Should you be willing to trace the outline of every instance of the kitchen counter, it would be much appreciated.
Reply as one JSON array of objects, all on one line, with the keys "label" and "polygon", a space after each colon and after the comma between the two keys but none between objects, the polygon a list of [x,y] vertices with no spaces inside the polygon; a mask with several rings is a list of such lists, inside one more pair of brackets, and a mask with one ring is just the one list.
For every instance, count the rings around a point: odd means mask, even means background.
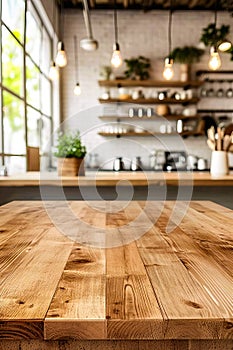
[{"label": "kitchen counter", "polygon": [[[169,219],[175,209],[175,202],[120,202],[47,202],[45,207],[41,201],[29,202],[9,202],[0,208],[1,235],[0,244],[0,285],[0,329],[1,349],[25,349],[35,349],[72,350],[79,348],[84,350],[103,349],[127,350],[163,349],[191,350],[206,349],[229,350],[233,348],[233,250],[232,229],[233,211],[210,202],[191,202],[189,208],[185,202],[179,202],[178,213],[184,213],[184,218],[172,232],[166,233]],[[50,220],[48,213],[56,219],[57,228]],[[71,233],[62,234],[59,230],[71,229]],[[154,213],[160,213],[156,221]],[[73,241],[66,236],[72,234]]]},{"label": "kitchen counter", "polygon": [[129,172],[131,171],[117,172],[110,171],[108,172],[101,171],[97,172],[86,172],[86,176],[74,177],[58,177],[56,172],[29,172],[12,176],[4,177],[0,177],[0,186],[38,186],[42,185],[71,186],[115,186],[118,184],[128,186],[130,184],[134,186],[160,185],[179,186],[183,185],[185,186],[189,185],[200,186],[233,186],[233,171],[228,175],[217,178],[212,177],[209,172],[164,172],[155,172],[151,171],[143,172]]}]

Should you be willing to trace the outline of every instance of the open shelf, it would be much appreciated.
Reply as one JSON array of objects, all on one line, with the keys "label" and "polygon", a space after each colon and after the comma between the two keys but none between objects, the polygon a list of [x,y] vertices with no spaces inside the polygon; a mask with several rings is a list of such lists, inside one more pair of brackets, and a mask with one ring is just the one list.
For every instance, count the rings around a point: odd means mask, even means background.
[{"label": "open shelf", "polygon": [[183,81],[170,81],[148,80],[138,80],[118,79],[116,80],[99,80],[98,82],[99,86],[110,87],[165,87],[174,87],[189,88],[193,88],[191,87],[197,88],[203,84],[203,82],[198,80],[182,82]]},{"label": "open shelf", "polygon": [[106,121],[115,121],[119,122],[132,121],[160,121],[158,120],[165,118],[163,119],[173,120],[175,121],[181,119],[196,119],[200,118],[200,115],[188,116],[171,114],[171,115],[162,116],[160,115],[155,115],[150,117],[144,116],[140,117],[134,116],[135,117],[123,116],[99,116],[99,119]]},{"label": "open shelf", "polygon": [[127,99],[112,98],[106,99],[99,98],[99,102],[102,103],[124,103],[143,104],[181,104],[185,105],[190,104],[194,104],[198,103],[199,99],[199,98],[177,100],[173,98],[167,98],[162,100],[158,99],[151,98],[145,99],[146,98],[141,99],[137,99],[135,100],[131,98]]},{"label": "open shelf", "polygon": [[166,133],[154,132],[153,133],[146,131],[139,132],[135,132],[131,131],[133,132],[119,133],[113,133],[103,132],[99,132],[97,133],[101,136],[108,137],[116,137],[118,138],[128,136],[135,136],[140,137],[145,136],[143,137],[163,136],[180,135],[185,137],[188,136],[200,136],[204,135],[204,132],[189,131],[185,131],[181,133],[174,132],[170,133]]}]

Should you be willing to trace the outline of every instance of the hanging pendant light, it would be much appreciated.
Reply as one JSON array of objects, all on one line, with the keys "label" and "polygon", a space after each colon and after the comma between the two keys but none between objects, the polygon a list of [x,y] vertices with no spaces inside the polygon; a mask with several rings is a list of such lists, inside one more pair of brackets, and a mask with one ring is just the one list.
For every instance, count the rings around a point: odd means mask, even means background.
[{"label": "hanging pendant light", "polygon": [[[58,68],[57,67],[54,61],[51,61],[49,72],[49,79],[53,81],[58,80],[59,76]],[[52,41],[54,45],[55,40],[55,36],[56,18],[56,13],[55,4],[55,0],[53,0],[53,9],[52,7],[53,13],[53,41]],[[53,50],[54,52],[54,49]]]},{"label": "hanging pendant light", "polygon": [[170,80],[172,79],[174,75],[173,66],[173,60],[169,57],[171,52],[171,35],[172,17],[172,9],[171,7],[169,12],[168,27],[168,55],[165,59],[164,65],[163,76],[165,80]]},{"label": "hanging pendant light", "polygon": [[220,56],[216,47],[214,46],[213,45],[210,49],[210,56],[208,64],[210,70],[216,70],[220,68],[221,66],[221,61]]},{"label": "hanging pendant light", "polygon": [[49,79],[53,81],[58,80],[59,76],[58,68],[57,67],[54,61],[52,61],[50,66],[49,73]]},{"label": "hanging pendant light", "polygon": [[116,0],[114,0],[114,28],[115,38],[115,42],[113,45],[113,52],[111,60],[111,63],[113,67],[117,68],[121,66],[123,61],[122,62],[122,58],[120,50],[120,46],[118,42],[118,30],[117,19],[117,15]]},{"label": "hanging pendant light", "polygon": [[90,17],[88,4],[87,0],[83,0],[83,7],[84,5],[83,11],[83,15],[87,33],[87,38],[82,39],[80,42],[80,46],[83,50],[88,51],[94,51],[98,49],[98,42],[93,37],[91,22],[91,18]]},{"label": "hanging pendant light", "polygon": [[[67,56],[65,50],[64,42],[61,39],[58,43],[57,49],[57,53],[55,61],[56,65],[61,68],[65,67],[67,64]],[[62,37],[64,33],[64,18],[63,0],[61,0],[61,10],[60,8],[61,23],[60,28],[61,26],[60,33],[60,37]]]},{"label": "hanging pendant light", "polygon": [[219,55],[216,41],[217,41],[216,35],[217,27],[217,0],[215,2],[214,22],[214,37],[213,44],[210,48],[210,55],[208,63],[208,66],[210,70],[214,70],[214,71],[220,68],[221,66],[221,62],[220,55]]},{"label": "hanging pendant light", "polygon": [[226,38],[226,39],[219,44],[218,49],[219,51],[224,52],[228,51],[230,49],[232,45],[229,39]]},{"label": "hanging pendant light", "polygon": [[56,59],[55,61],[57,66],[59,66],[61,68],[65,67],[67,64],[67,58],[65,50],[64,43],[61,41],[58,42],[57,53]]},{"label": "hanging pendant light", "polygon": [[78,51],[77,44],[77,38],[75,34],[74,39],[74,56],[75,68],[75,72],[76,84],[73,91],[75,95],[79,96],[81,93],[81,89],[78,78],[78,53],[77,49]]}]

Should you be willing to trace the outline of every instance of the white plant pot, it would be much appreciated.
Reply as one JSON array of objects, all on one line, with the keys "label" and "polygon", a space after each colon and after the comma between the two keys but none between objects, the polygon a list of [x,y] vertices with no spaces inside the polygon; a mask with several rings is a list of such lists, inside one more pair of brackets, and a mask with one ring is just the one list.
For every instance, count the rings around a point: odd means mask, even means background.
[{"label": "white plant pot", "polygon": [[229,171],[228,158],[228,153],[224,151],[213,151],[211,157],[211,164],[210,171],[211,175],[217,177],[227,175]]}]

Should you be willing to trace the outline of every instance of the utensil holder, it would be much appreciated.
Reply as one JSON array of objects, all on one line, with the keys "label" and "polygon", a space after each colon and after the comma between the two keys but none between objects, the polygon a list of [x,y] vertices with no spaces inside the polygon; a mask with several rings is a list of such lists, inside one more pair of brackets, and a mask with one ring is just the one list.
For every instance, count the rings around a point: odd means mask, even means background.
[{"label": "utensil holder", "polygon": [[210,171],[211,175],[216,177],[220,176],[227,175],[229,171],[228,160],[228,153],[225,151],[213,151],[211,157],[211,164]]}]

